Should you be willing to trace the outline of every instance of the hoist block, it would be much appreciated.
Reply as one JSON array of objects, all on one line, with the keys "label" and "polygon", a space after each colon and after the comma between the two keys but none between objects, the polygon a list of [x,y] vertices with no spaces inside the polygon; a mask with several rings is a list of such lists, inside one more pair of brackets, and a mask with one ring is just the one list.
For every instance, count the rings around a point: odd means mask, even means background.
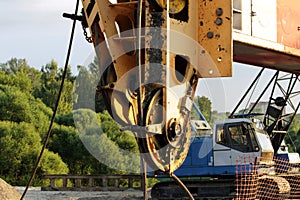
[{"label": "hoist block", "polygon": [[139,148],[151,168],[169,173],[174,171],[183,163],[188,151],[191,133],[189,115],[191,111],[194,97],[199,77],[208,77],[231,76],[231,2],[218,0],[205,1],[183,0],[147,0],[139,1],[119,0],[115,3],[105,0],[82,0],[84,11],[99,61],[100,80],[98,89],[104,97],[108,111],[115,120],[123,127],[132,127],[131,131],[135,133]]}]

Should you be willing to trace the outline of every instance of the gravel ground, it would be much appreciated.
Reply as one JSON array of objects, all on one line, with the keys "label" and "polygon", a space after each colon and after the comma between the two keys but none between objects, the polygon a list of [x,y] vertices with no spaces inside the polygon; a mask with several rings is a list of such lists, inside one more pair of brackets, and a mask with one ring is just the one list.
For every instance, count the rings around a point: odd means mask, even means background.
[{"label": "gravel ground", "polygon": [[[35,187],[29,189],[25,198],[27,200],[131,200],[129,199],[138,200],[142,200],[143,198],[143,192],[138,190],[130,189],[121,192],[87,192],[65,191],[42,191],[39,187]],[[24,190],[24,187],[14,187],[22,194]]]}]

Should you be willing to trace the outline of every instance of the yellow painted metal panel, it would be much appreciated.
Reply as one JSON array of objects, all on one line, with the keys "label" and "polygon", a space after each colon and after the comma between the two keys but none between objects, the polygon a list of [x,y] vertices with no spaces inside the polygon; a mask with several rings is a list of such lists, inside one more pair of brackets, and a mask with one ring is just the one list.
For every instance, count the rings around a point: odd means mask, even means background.
[{"label": "yellow painted metal panel", "polygon": [[199,11],[198,9],[199,22],[198,41],[200,44],[209,54],[219,70],[219,74],[215,74],[214,76],[232,76],[232,70],[231,68],[232,64],[232,5],[231,0],[206,0],[202,1],[199,1]]}]

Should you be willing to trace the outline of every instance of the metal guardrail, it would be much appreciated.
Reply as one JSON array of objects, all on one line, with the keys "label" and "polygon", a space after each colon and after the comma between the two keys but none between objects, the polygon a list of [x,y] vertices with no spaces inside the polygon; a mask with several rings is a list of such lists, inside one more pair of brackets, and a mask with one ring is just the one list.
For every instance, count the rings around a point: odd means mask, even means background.
[{"label": "metal guardrail", "polygon": [[141,175],[78,175],[56,174],[46,174],[42,175],[42,179],[50,179],[50,186],[46,187],[42,187],[42,190],[47,191],[121,191],[126,190],[130,188],[135,189],[142,190],[141,185],[142,179]]}]

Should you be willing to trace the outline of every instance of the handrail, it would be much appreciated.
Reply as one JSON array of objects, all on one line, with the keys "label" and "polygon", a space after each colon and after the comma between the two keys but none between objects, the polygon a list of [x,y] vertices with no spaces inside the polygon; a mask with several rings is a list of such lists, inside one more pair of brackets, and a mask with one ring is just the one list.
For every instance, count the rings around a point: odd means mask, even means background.
[{"label": "handrail", "polygon": [[[141,182],[142,178],[141,175],[132,174],[132,175],[93,175],[80,175],[58,174],[44,174],[41,179],[50,179],[50,186],[42,187],[42,190],[47,191],[54,191],[52,190],[59,191],[121,191],[126,190],[130,188],[140,190],[142,190],[141,186]],[[58,187],[57,183],[58,180],[62,180],[62,184]],[[122,181],[121,180],[125,180],[125,182],[123,181],[123,185],[121,185]],[[134,186],[134,182],[136,185],[138,186]]]}]

